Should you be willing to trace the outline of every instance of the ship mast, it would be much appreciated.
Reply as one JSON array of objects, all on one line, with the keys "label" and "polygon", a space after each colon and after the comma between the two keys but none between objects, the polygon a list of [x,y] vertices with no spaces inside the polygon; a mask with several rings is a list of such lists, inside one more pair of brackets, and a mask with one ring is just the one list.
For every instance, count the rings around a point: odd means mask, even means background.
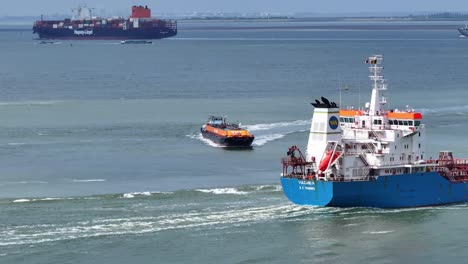
[{"label": "ship mast", "polygon": [[369,115],[381,115],[385,105],[387,101],[383,94],[380,99],[379,91],[383,91],[387,90],[387,86],[386,81],[381,73],[382,73],[383,69],[381,65],[383,61],[383,55],[375,55],[368,58],[365,62],[370,64],[369,69],[372,75],[368,76],[373,82],[373,86],[370,105],[369,106]]}]

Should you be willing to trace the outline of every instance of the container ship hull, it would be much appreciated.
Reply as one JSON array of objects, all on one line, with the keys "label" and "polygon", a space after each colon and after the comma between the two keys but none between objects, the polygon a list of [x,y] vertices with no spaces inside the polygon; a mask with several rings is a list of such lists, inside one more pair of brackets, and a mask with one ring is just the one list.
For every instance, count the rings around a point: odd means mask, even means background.
[{"label": "container ship hull", "polygon": [[369,181],[341,182],[309,180],[282,177],[281,182],[284,193],[288,199],[297,204],[304,205],[338,207],[363,207],[396,208],[414,207],[461,203],[468,201],[468,183],[455,183],[451,182],[436,172],[424,172],[426,173],[403,174],[399,175],[379,176],[377,180]]},{"label": "container ship hull", "polygon": [[92,28],[75,30],[73,29],[63,29],[45,28],[35,27],[33,31],[39,35],[39,39],[80,39],[84,40],[89,39],[112,40],[141,39],[159,39],[171,37],[177,35],[177,29],[172,29],[162,30],[158,29],[154,30],[138,29],[130,29],[126,30],[118,29],[108,29]]},{"label": "container ship hull", "polygon": [[230,137],[220,136],[201,129],[201,132],[203,137],[208,139],[219,145],[226,147],[248,148],[251,147],[254,137]]}]

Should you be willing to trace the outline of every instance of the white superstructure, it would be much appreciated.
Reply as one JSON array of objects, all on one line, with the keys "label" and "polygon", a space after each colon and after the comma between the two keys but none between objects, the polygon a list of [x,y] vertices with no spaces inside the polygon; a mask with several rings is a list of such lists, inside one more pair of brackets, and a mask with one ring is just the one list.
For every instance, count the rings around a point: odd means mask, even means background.
[{"label": "white superstructure", "polygon": [[352,109],[339,109],[337,105],[322,97],[322,102],[316,100],[314,113],[312,121],[306,157],[307,161],[315,161],[315,165],[307,168],[316,172],[318,177],[327,180],[364,180],[381,175],[411,173],[423,171],[427,168],[428,164],[424,164],[425,155],[424,150],[424,137],[425,133],[424,126],[421,122],[422,114],[409,108],[402,110],[390,110],[385,107],[387,100],[382,94],[387,88],[385,80],[382,75],[383,67],[381,67],[383,56],[375,55],[367,58],[366,63],[370,64],[370,78],[373,83],[371,99],[364,108]]}]

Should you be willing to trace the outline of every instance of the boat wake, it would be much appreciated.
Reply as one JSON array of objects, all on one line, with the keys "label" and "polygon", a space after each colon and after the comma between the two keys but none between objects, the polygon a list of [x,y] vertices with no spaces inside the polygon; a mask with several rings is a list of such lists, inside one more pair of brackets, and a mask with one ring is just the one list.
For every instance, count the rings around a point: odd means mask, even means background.
[{"label": "boat wake", "polygon": [[310,120],[295,120],[297,121],[286,122],[266,123],[251,125],[246,125],[245,128],[250,131],[254,132],[256,131],[260,131],[271,130],[281,128],[288,128],[299,127],[301,128],[310,126]]},{"label": "boat wake", "polygon": [[19,199],[13,200],[13,203],[20,203],[33,202],[50,201],[70,200],[74,198],[41,198],[37,199]]},{"label": "boat wake", "polygon": [[175,212],[159,215],[152,215],[136,216],[132,215],[122,216],[101,217],[97,216],[87,220],[77,220],[70,222],[52,223],[36,225],[38,224],[15,225],[5,227],[0,230],[0,246],[29,245],[59,241],[108,236],[154,233],[177,229],[199,230],[210,229],[223,229],[233,225],[246,225],[256,222],[295,218],[300,216],[309,214],[314,209],[305,209],[292,205],[244,206],[240,205],[233,208],[217,207],[210,210],[193,210],[185,212]]},{"label": "boat wake", "polygon": [[8,101],[3,101],[5,102],[0,102],[0,106],[15,106],[34,105],[43,105],[45,106],[50,105],[54,105],[65,101]]},{"label": "boat wake", "polygon": [[453,106],[436,108],[423,108],[418,110],[423,114],[425,114],[435,116],[441,116],[450,114],[463,115],[467,115],[468,113],[468,105],[461,105],[457,106]]},{"label": "boat wake", "polygon": [[244,195],[249,193],[245,191],[241,191],[235,188],[217,188],[213,189],[197,189],[195,190],[203,193],[222,194],[229,194]]},{"label": "boat wake", "polygon": [[150,192],[133,192],[131,193],[127,193],[123,194],[122,198],[135,198],[135,196],[150,196],[153,194]]},{"label": "boat wake", "polygon": [[201,133],[197,133],[199,134],[185,135],[188,137],[194,139],[199,140],[212,147],[218,147],[220,148],[224,146],[217,144],[209,139],[204,138]]},{"label": "boat wake", "polygon": [[[281,185],[245,185],[247,186],[233,187],[226,187],[204,188],[189,190],[182,190],[170,192],[171,191],[153,191],[131,192],[120,194],[101,195],[81,197],[67,197],[45,198],[20,198],[12,200],[4,200],[0,203],[7,203],[9,202],[18,203],[48,201],[82,200],[100,200],[120,198],[142,198],[147,197],[157,199],[162,198],[172,197],[176,198],[180,195],[188,195],[192,197],[200,194],[217,195],[253,195],[265,193],[280,193],[282,190]],[[89,180],[86,182],[100,181],[100,178],[95,180]]]},{"label": "boat wake", "polygon": [[[294,133],[304,132],[308,131],[310,124],[310,120],[298,120],[294,121],[286,122],[264,123],[242,126],[250,132],[255,135],[255,139],[251,146],[262,146],[270,142],[283,138],[288,135]],[[215,147],[223,147],[208,139],[204,138],[201,133],[196,134],[190,134],[186,136],[193,139],[199,140],[210,146]]]},{"label": "boat wake", "polygon": [[71,181],[78,183],[96,182],[104,182],[108,180],[105,179],[74,179]]}]

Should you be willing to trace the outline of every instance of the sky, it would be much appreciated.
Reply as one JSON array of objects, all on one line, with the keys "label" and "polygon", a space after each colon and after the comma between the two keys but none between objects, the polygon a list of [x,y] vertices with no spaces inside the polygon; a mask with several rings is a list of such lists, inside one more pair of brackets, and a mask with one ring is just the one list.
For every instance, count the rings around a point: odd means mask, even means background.
[{"label": "sky", "polygon": [[163,13],[221,12],[237,12],[241,13],[254,12],[261,12],[291,14],[301,12],[324,14],[370,13],[397,13],[406,12],[410,13],[423,12],[440,12],[444,11],[459,12],[468,12],[468,0],[142,0],[138,1],[134,0],[16,0],[12,1],[2,0],[1,16],[34,16],[58,14],[71,14],[71,9],[83,3],[100,11],[104,10],[109,14],[123,15],[129,14],[131,5],[147,5],[152,8],[154,14]]}]

